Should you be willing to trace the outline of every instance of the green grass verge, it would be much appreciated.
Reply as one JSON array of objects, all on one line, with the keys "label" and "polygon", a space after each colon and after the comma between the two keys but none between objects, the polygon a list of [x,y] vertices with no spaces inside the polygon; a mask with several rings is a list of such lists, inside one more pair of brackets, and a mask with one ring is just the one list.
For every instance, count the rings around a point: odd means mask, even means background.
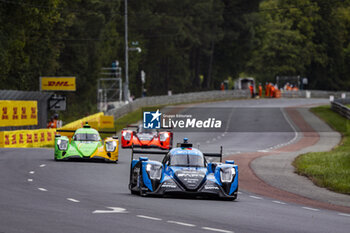
[{"label": "green grass verge", "polygon": [[311,111],[317,115],[333,128],[333,129],[342,133],[343,137],[340,144],[330,152],[316,152],[308,153],[298,156],[293,163],[297,173],[308,177],[317,185],[339,193],[350,194],[350,133],[349,120],[332,111],[329,106],[322,106],[320,107],[312,108]]}]

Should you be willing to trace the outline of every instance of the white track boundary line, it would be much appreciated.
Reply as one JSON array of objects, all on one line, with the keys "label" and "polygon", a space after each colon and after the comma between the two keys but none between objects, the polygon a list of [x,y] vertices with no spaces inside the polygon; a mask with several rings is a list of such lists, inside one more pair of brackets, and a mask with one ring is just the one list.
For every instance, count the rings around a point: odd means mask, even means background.
[{"label": "white track boundary line", "polygon": [[154,217],[142,215],[136,215],[137,217],[151,220],[159,221],[163,220],[162,219]]},{"label": "white track boundary line", "polygon": [[319,211],[319,209],[316,209],[308,207],[300,207],[307,210],[315,211]]},{"label": "white track boundary line", "polygon": [[182,222],[174,221],[170,220],[166,222],[174,224],[176,224],[189,227],[194,227],[197,225]]},{"label": "white track boundary line", "polygon": [[71,198],[66,198],[67,200],[72,202],[79,203],[81,201]]},{"label": "white track boundary line", "polygon": [[286,203],[279,201],[272,201],[273,203],[285,205]]},{"label": "white track boundary line", "polygon": [[350,214],[340,213],[338,213],[339,216],[350,217]]},{"label": "white track boundary line", "polygon": [[208,227],[202,227],[203,230],[213,231],[217,232],[228,233],[233,233],[235,232],[231,231],[220,229]]}]

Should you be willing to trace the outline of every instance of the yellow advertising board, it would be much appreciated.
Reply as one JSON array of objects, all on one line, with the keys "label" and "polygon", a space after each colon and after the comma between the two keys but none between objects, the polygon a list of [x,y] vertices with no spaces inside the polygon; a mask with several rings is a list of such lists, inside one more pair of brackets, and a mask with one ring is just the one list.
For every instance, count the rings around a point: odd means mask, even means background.
[{"label": "yellow advertising board", "polygon": [[0,127],[17,126],[37,125],[38,123],[37,116],[38,112],[37,105],[37,101],[16,101],[4,100],[0,100]]},{"label": "yellow advertising board", "polygon": [[55,135],[56,130],[54,129],[40,129],[36,130],[24,130],[8,131],[4,131],[0,132],[0,147],[13,147],[17,148],[22,147],[38,147],[54,145]]},{"label": "yellow advertising board", "polygon": [[106,116],[102,115],[101,117],[100,115],[99,124],[99,128],[102,129],[113,129],[114,127],[114,117],[112,116]]},{"label": "yellow advertising board", "polygon": [[76,78],[74,77],[40,77],[40,90],[43,91],[76,91]]}]

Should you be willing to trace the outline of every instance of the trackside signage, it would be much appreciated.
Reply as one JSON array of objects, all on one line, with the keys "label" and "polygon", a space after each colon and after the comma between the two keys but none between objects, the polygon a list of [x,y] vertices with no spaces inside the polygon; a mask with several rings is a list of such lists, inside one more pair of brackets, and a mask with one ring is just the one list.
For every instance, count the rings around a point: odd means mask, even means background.
[{"label": "trackside signage", "polygon": [[74,77],[40,77],[40,90],[43,91],[76,91],[76,78]]},{"label": "trackside signage", "polygon": [[38,120],[37,111],[38,113],[37,105],[37,101],[26,101],[4,100],[0,100],[0,127],[23,126],[36,125],[38,124]]}]

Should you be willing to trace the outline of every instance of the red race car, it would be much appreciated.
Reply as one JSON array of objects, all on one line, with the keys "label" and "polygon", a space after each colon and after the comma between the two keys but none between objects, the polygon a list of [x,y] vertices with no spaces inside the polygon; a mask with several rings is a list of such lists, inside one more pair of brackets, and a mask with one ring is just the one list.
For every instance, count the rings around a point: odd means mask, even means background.
[{"label": "red race car", "polygon": [[[145,129],[142,125],[136,126],[130,125],[127,129],[123,129],[121,133],[121,144],[122,148],[140,147],[143,148],[156,148],[168,150],[172,149],[173,137],[173,133],[170,129],[168,130],[163,128],[159,130],[155,129]],[[131,129],[129,128],[136,128],[136,131]]]}]

